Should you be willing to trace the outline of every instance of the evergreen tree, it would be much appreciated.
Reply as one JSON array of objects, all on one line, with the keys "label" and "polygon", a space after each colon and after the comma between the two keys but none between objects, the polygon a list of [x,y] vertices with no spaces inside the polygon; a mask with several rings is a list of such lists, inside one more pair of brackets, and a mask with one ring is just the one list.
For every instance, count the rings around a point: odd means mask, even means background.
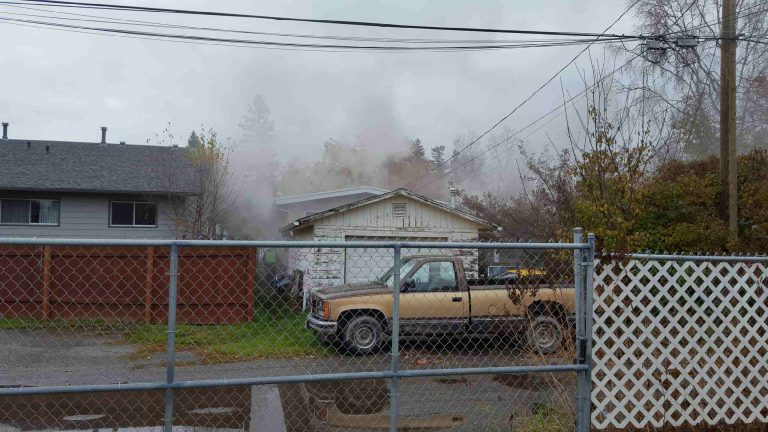
[{"label": "evergreen tree", "polygon": [[193,130],[190,135],[188,139],[188,144],[186,145],[190,148],[199,148],[201,144],[201,142],[199,137],[195,131]]},{"label": "evergreen tree", "polygon": [[239,124],[243,134],[242,140],[246,145],[258,147],[268,147],[274,142],[274,123],[271,119],[271,112],[266,102],[265,98],[261,95],[256,95],[248,107],[247,111]]},{"label": "evergreen tree", "polygon": [[431,147],[431,156],[433,165],[435,171],[441,174],[445,171],[445,152],[446,148],[444,144],[439,146]]},{"label": "evergreen tree", "polygon": [[424,147],[421,143],[420,139],[416,138],[411,144],[410,157],[415,159],[422,160],[426,160],[426,153]]}]

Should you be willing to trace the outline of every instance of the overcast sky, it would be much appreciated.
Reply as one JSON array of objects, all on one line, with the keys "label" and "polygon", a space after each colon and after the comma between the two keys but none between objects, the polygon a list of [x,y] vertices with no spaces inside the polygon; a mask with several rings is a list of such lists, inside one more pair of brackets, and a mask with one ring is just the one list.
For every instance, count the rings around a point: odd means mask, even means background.
[{"label": "overcast sky", "polygon": [[[202,124],[234,139],[239,136],[237,125],[253,95],[263,94],[271,109],[282,155],[316,156],[329,136],[348,143],[385,127],[409,137],[419,137],[427,147],[449,143],[456,134],[485,130],[510,110],[583,47],[576,47],[448,53],[337,53],[276,50],[187,44],[92,35],[16,26],[0,22],[1,60],[0,120],[10,122],[10,138],[98,141],[102,124],[109,127],[108,140],[142,144],[169,124],[180,138]],[[131,4],[332,19],[380,21],[412,24],[600,32],[627,7],[621,0],[559,0],[439,1],[391,0],[386,2],[329,0],[317,1],[157,1],[121,2]],[[490,35],[367,29],[303,23],[279,23],[256,20],[97,11],[77,11],[95,15],[253,30],[321,34],[443,38],[494,38]],[[561,100],[559,84],[555,84],[505,123],[513,130],[551,109]],[[631,32],[635,16],[631,12],[611,31]],[[579,87],[575,69],[563,73],[565,86]],[[8,12],[39,13],[0,6],[3,16]],[[511,34],[495,37],[511,39]]]}]

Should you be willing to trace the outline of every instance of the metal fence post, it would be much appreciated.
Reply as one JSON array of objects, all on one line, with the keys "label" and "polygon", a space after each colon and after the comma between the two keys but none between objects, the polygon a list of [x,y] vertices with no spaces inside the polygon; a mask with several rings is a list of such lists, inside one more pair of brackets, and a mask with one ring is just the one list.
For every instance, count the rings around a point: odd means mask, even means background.
[{"label": "metal fence post", "polygon": [[[393,375],[399,372],[399,343],[400,309],[400,277],[401,245],[394,245],[393,288],[392,321],[391,367]],[[398,378],[394,375],[391,379],[391,390],[390,403],[391,407],[390,418],[390,432],[397,432],[398,414]]]},{"label": "metal fence post", "polygon": [[[169,265],[168,317],[167,324],[167,355],[166,380],[167,384],[173,384],[175,379],[175,346],[176,324],[177,289],[178,267],[178,244],[172,243],[170,248]],[[174,406],[174,396],[172,388],[167,388],[165,395],[165,403],[164,432],[172,432]]]},{"label": "metal fence post", "polygon": [[[575,360],[577,364],[584,364],[586,346],[585,329],[586,323],[585,316],[586,310],[584,291],[584,280],[583,251],[580,249],[574,249],[574,277],[575,299],[575,308],[576,358]],[[587,376],[585,371],[579,370],[577,374],[576,421],[576,430],[579,432],[584,432],[588,431],[588,424],[585,417],[586,403],[588,397]],[[583,232],[582,228],[575,228],[573,234],[573,243],[582,243],[583,239]]]},{"label": "metal fence post", "polygon": [[588,237],[589,249],[585,258],[584,266],[586,274],[585,281],[585,293],[586,297],[585,304],[585,335],[586,339],[585,356],[585,363],[588,367],[585,374],[587,397],[585,401],[584,414],[587,430],[589,430],[591,423],[591,413],[592,367],[593,322],[594,275],[596,244],[595,234],[589,232]]}]

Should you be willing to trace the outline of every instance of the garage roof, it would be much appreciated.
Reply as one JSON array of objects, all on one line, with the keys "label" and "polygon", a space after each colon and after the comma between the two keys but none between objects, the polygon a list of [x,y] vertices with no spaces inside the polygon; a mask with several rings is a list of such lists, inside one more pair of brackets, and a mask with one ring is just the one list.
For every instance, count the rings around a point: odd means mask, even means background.
[{"label": "garage roof", "polygon": [[436,207],[453,214],[481,225],[486,229],[496,229],[497,226],[485,220],[470,213],[450,206],[442,202],[425,197],[403,188],[401,188],[383,194],[366,198],[347,204],[336,207],[317,213],[298,219],[289,224],[282,227],[279,231],[284,232],[301,227],[313,226],[315,222],[328,216],[357,208],[397,196],[404,196],[428,205]]},{"label": "garage roof", "polygon": [[353,197],[358,195],[362,197],[383,195],[388,192],[388,190],[369,186],[360,186],[351,188],[341,189],[303,194],[277,197],[274,200],[275,205],[280,206],[311,201],[315,201],[340,197]]}]

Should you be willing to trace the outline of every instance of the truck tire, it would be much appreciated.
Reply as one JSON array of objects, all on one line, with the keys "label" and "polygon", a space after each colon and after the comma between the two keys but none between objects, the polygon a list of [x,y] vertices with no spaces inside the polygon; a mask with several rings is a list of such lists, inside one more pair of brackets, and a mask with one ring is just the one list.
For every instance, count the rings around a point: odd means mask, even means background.
[{"label": "truck tire", "polygon": [[559,351],[563,342],[563,327],[561,322],[552,316],[545,315],[532,316],[527,333],[527,338],[529,347],[535,354],[550,354]]},{"label": "truck tire", "polygon": [[345,346],[350,353],[361,355],[367,355],[375,353],[380,347],[383,337],[383,332],[381,324],[375,317],[367,315],[360,315],[352,318],[343,326],[342,333],[342,339]]}]

